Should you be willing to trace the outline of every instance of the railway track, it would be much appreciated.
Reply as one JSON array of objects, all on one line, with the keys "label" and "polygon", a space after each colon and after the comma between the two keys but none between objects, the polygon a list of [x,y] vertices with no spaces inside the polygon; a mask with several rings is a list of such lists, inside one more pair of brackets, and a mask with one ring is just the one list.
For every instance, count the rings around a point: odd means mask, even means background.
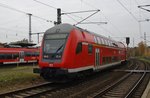
[{"label": "railway track", "polygon": [[[139,62],[130,64],[134,64],[134,67],[130,66],[133,68],[134,68],[135,71],[133,71],[127,72],[123,71],[119,72],[111,70],[109,73],[107,71],[99,74],[99,76],[97,73],[97,76],[90,78],[80,81],[74,81],[67,83],[60,84],[52,83],[46,83],[36,86],[30,88],[26,88],[21,90],[18,90],[13,92],[9,92],[4,94],[0,94],[0,98],[42,98],[84,98],[88,97],[89,98],[140,98],[145,88],[147,83],[144,81],[148,81],[150,76],[150,74],[146,73],[144,70],[149,69],[150,69],[148,66],[140,66],[141,63]],[[144,72],[134,72],[136,71],[142,69]],[[129,69],[127,70],[131,70],[131,69],[129,66]]]},{"label": "railway track", "polygon": [[[149,80],[149,76],[146,72],[146,76],[142,73],[144,72],[134,72],[136,71],[139,70],[145,70],[145,68],[142,64],[142,63],[138,61],[135,63],[136,62],[132,63],[131,64],[135,64],[130,66],[130,64],[129,65],[128,64],[129,68],[125,70],[130,70],[128,71],[130,72],[122,71],[118,71],[110,72],[108,77],[107,75],[103,77],[102,76],[104,75],[100,74],[99,78],[95,79],[91,82],[85,83],[69,88],[61,90],[57,91],[59,92],[54,92],[54,93],[47,96],[44,98],[141,98],[141,96],[147,84],[148,83],[144,81],[146,80],[147,81]],[[129,71],[134,68],[135,71]],[[110,89],[107,91],[108,87]],[[105,75],[107,72],[103,74]],[[114,85],[114,86],[111,85],[115,84]],[[125,71],[124,67],[123,68]],[[146,78],[144,78],[145,76]]]},{"label": "railway track", "polygon": [[1,94],[0,93],[0,98],[32,98],[37,96],[41,94],[43,94],[47,92],[50,92],[60,89],[60,87],[58,87],[58,83],[56,87],[56,84],[48,82],[47,82],[39,85],[38,85],[22,89],[21,89],[14,91],[9,92]]},{"label": "railway track", "polygon": [[[140,84],[147,84],[150,75],[147,74],[150,74],[144,71],[143,72],[139,71],[141,72],[136,71],[136,74],[135,71],[131,71],[131,72],[127,74],[123,77],[117,81],[110,85],[106,87],[102,90],[88,97],[89,98],[140,98],[146,86]],[[145,66],[145,70],[148,70],[149,68],[150,67],[146,65],[148,64],[144,64]],[[141,90],[138,90],[139,89]]]},{"label": "railway track", "polygon": [[[105,87],[106,85],[111,84],[111,82],[116,80],[116,79],[120,78],[125,74],[127,73],[125,72],[120,72],[118,75],[118,72],[114,72],[112,70],[106,71],[92,75],[93,76],[95,77],[89,78],[87,80],[82,83],[76,84],[78,85],[73,85],[73,86],[66,89],[63,89],[56,92],[51,93],[53,94],[48,94],[43,97],[45,98],[86,98],[88,95],[93,93],[99,90],[100,89]],[[119,65],[118,67],[120,68]]]}]

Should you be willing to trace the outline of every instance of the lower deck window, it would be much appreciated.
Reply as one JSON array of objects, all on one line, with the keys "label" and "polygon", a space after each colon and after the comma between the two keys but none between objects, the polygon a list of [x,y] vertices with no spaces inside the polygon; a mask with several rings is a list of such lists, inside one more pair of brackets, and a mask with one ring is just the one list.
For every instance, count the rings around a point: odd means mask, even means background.
[{"label": "lower deck window", "polygon": [[88,46],[88,53],[91,54],[93,50],[93,47],[90,43]]}]

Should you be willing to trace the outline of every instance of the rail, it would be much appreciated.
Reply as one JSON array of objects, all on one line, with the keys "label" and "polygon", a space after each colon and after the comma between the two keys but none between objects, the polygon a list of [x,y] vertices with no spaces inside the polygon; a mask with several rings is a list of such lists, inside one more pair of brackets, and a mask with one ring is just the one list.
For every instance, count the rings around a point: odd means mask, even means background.
[{"label": "rail", "polygon": [[53,86],[53,83],[47,82],[45,83],[43,83],[35,86],[29,87],[26,88],[13,91],[4,93],[2,94],[0,94],[0,98],[11,97],[21,97],[25,98],[34,96],[38,94],[45,93],[43,92],[51,91],[57,88]]},{"label": "rail", "polygon": [[[131,97],[133,94],[145,77],[147,73],[145,72],[144,71],[141,76],[141,73],[134,73],[132,70],[131,72],[127,74],[123,77],[112,84],[108,86],[102,90],[98,92],[97,92],[90,96],[87,97],[90,98],[99,98],[103,97],[107,98],[114,97],[129,98],[131,98]],[[146,66],[145,70],[149,69]],[[134,68],[136,69],[139,67]],[[125,84],[126,86],[126,87],[124,86]]]}]

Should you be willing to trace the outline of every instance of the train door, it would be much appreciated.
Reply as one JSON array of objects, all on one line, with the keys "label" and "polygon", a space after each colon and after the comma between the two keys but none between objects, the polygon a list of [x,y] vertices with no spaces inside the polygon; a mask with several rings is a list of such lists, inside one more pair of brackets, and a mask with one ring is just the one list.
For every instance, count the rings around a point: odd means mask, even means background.
[{"label": "train door", "polygon": [[19,52],[19,62],[24,62],[24,51],[20,51],[22,52]]},{"label": "train door", "polygon": [[100,64],[100,50],[101,49],[97,48],[95,50],[95,69],[98,69],[98,67]]}]

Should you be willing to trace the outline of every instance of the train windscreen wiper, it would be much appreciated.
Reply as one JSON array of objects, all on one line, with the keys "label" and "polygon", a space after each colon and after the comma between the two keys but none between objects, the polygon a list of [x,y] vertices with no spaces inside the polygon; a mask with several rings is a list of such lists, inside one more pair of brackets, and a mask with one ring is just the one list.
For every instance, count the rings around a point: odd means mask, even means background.
[{"label": "train windscreen wiper", "polygon": [[59,50],[63,48],[62,47],[65,45],[63,43],[56,51],[52,56],[52,58],[54,58],[56,54],[56,52],[57,54]]},{"label": "train windscreen wiper", "polygon": [[61,48],[65,45],[63,44],[56,50],[55,54],[61,49],[63,49]]}]

